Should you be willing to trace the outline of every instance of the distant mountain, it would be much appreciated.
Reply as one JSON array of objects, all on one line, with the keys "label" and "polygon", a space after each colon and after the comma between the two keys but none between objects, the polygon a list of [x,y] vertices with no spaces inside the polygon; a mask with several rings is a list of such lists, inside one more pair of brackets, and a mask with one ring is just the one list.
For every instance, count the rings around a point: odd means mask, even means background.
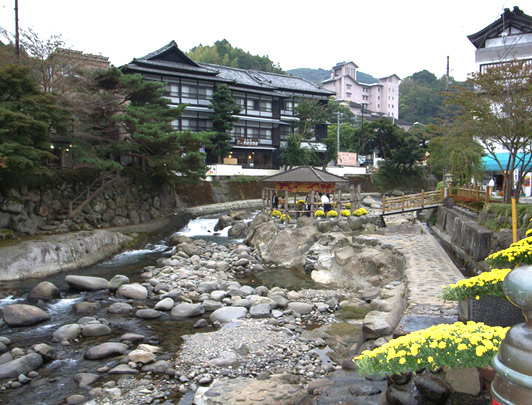
[{"label": "distant mountain", "polygon": [[[329,79],[331,75],[331,70],[320,69],[300,68],[288,70],[287,69],[286,73],[293,76],[303,78],[312,82],[319,85],[325,80]],[[363,72],[357,71],[356,74],[356,78],[358,82],[368,84],[372,84],[379,83],[379,80],[372,76]]]},{"label": "distant mountain", "polygon": [[303,78],[312,82],[319,85],[321,84],[321,82],[329,78],[330,78],[331,70],[327,70],[319,68],[320,69],[300,68],[288,70],[287,69],[286,73],[295,77]]}]

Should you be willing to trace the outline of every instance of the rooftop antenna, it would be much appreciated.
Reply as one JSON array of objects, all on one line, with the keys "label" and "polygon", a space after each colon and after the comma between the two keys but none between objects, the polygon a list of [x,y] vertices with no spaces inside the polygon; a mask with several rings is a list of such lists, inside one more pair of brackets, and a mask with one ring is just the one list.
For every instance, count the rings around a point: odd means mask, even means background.
[{"label": "rooftop antenna", "polygon": [[15,9],[14,7],[15,13],[15,52],[17,60],[21,59],[20,58],[20,51],[19,34],[18,13],[18,0],[15,0]]}]

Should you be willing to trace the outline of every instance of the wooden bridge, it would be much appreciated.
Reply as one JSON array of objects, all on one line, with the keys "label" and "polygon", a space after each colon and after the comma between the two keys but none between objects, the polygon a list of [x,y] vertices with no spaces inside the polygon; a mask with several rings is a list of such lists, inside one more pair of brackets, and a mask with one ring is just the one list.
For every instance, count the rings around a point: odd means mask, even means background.
[{"label": "wooden bridge", "polygon": [[434,208],[442,204],[444,197],[444,188],[440,190],[427,192],[422,191],[417,194],[403,195],[399,197],[393,197],[391,198],[383,197],[382,202],[382,212],[381,216],[392,215],[401,213],[421,210],[430,208]]}]

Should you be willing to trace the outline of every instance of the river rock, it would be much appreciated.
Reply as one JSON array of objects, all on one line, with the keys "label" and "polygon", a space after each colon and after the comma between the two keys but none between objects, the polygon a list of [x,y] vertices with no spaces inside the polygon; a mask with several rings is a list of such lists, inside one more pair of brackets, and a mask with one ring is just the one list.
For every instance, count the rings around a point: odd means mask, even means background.
[{"label": "river rock", "polygon": [[79,388],[83,388],[86,387],[96,381],[99,377],[99,375],[91,373],[78,373],[74,376],[74,380],[78,383]]},{"label": "river rock", "polygon": [[172,308],[171,313],[172,317],[177,320],[181,320],[195,316],[202,315],[205,311],[201,303],[192,304],[188,303],[182,303],[177,305]]},{"label": "river rock", "polygon": [[212,312],[224,306],[221,302],[213,300],[208,299],[204,301],[203,302],[202,304],[206,312]]},{"label": "river rock", "polygon": [[364,319],[363,326],[363,335],[365,339],[374,339],[383,336],[392,335],[393,330],[388,322],[386,313],[378,311],[370,311]]},{"label": "river rock", "polygon": [[116,302],[118,303],[114,303],[107,308],[107,312],[108,312],[112,314],[123,314],[131,312],[133,308],[130,304],[122,302]]},{"label": "river rock", "polygon": [[95,360],[104,358],[112,356],[120,355],[124,354],[127,348],[125,344],[114,342],[106,342],[90,348],[85,352],[85,358],[89,360]]},{"label": "river rock", "polygon": [[14,358],[10,352],[7,352],[0,355],[0,364],[3,364],[13,360]]},{"label": "river rock", "polygon": [[265,304],[259,304],[251,307],[250,312],[249,310],[251,318],[269,318],[271,315],[271,308],[269,304],[263,303]]},{"label": "river rock", "polygon": [[211,366],[220,367],[227,367],[236,365],[238,362],[238,357],[236,353],[232,351],[225,351],[220,354],[220,356],[216,358],[211,360],[210,363]]},{"label": "river rock", "polygon": [[108,289],[114,291],[116,290],[121,286],[125,284],[129,284],[130,280],[127,276],[123,275],[115,275],[108,283]]},{"label": "river rock", "polygon": [[221,215],[217,223],[214,228],[214,231],[218,231],[222,230],[227,227],[231,225],[234,221],[232,217],[227,215]]},{"label": "river rock", "polygon": [[164,374],[170,367],[171,369],[171,364],[167,361],[163,360],[159,360],[151,364],[146,364],[146,365],[142,367],[142,371],[146,373],[151,372],[151,373],[160,374]]},{"label": "river rock", "polygon": [[36,353],[31,353],[0,365],[0,380],[6,378],[17,378],[21,374],[26,374],[39,368],[43,363],[43,359],[41,355]]},{"label": "river rock", "polygon": [[74,394],[69,396],[66,398],[66,404],[69,405],[76,405],[84,403],[86,401],[86,397],[84,395],[78,394]]},{"label": "river rock", "polygon": [[57,351],[47,344],[43,343],[40,343],[33,346],[33,350],[37,353],[41,355],[44,359],[49,361],[54,360],[57,358]]},{"label": "river rock", "polygon": [[100,290],[108,288],[108,282],[106,279],[99,277],[85,276],[73,275],[69,275],[65,277],[65,281],[69,284],[70,287],[81,291],[93,291]]},{"label": "river rock", "polygon": [[143,341],[146,338],[143,335],[134,333],[127,333],[123,335],[120,338],[121,341],[129,341],[134,343],[135,342]]},{"label": "river rock", "polygon": [[294,312],[300,315],[306,315],[312,312],[312,311],[314,307],[312,304],[310,304],[303,302],[291,302],[288,304],[288,308],[292,310]]},{"label": "river rock", "polygon": [[158,302],[156,304],[154,307],[156,310],[164,311],[168,311],[172,309],[174,307],[175,303],[173,299],[169,297],[167,297]]},{"label": "river rock", "polygon": [[138,362],[144,364],[150,363],[154,360],[156,356],[152,352],[143,350],[136,349],[136,350],[131,351],[128,355],[129,359],[134,362]]},{"label": "river rock", "polygon": [[139,309],[135,314],[136,317],[143,319],[153,319],[157,318],[161,316],[161,312],[157,310],[153,309]]},{"label": "river rock", "polygon": [[210,316],[211,323],[212,322],[228,323],[237,319],[244,318],[248,312],[245,307],[223,307],[213,312]]},{"label": "river rock", "polygon": [[[140,372],[126,364],[120,364],[110,370],[108,374],[137,374]],[[119,398],[121,396],[121,392],[120,394],[115,398]],[[109,390],[111,389],[107,389],[105,390]],[[118,391],[120,392],[119,388]]]},{"label": "river rock", "polygon": [[68,324],[62,326],[55,331],[52,336],[56,339],[61,342],[66,341],[70,341],[76,339],[80,335],[81,331],[81,326],[78,324]]},{"label": "river rock", "polygon": [[100,324],[86,324],[88,325],[83,325],[81,329],[81,334],[86,337],[93,337],[102,336],[106,335],[111,334],[111,330],[108,325]]},{"label": "river rock", "polygon": [[29,305],[23,304],[11,304],[3,308],[3,318],[5,323],[10,326],[27,326],[36,324],[42,322],[50,320],[50,315],[45,312],[41,309],[37,307]]},{"label": "river rock", "polygon": [[192,239],[187,236],[177,233],[175,233],[168,239],[167,244],[170,246],[175,246],[182,243],[191,243]]},{"label": "river rock", "polygon": [[143,286],[139,284],[136,283],[132,284],[125,284],[120,286],[117,291],[117,295],[133,299],[139,300],[143,300],[147,298],[147,289]]},{"label": "river rock", "polygon": [[29,295],[28,294],[28,299],[33,300],[37,300],[41,299],[46,301],[61,297],[60,296],[60,291],[57,286],[50,282],[46,281],[40,283],[32,289]]},{"label": "river rock", "polygon": [[231,237],[237,237],[241,236],[245,234],[247,230],[247,226],[246,223],[242,222],[236,222],[228,231],[228,236]]},{"label": "river rock", "polygon": [[193,243],[183,243],[178,246],[178,249],[185,253],[188,257],[191,257],[197,255],[197,256],[201,255],[201,250],[199,246]]},{"label": "river rock", "polygon": [[300,228],[289,228],[279,231],[275,237],[268,243],[264,249],[261,249],[261,254],[263,261],[267,264],[274,264],[281,267],[293,269],[299,268],[303,268],[305,261],[305,252],[318,240],[318,231],[312,226]]}]

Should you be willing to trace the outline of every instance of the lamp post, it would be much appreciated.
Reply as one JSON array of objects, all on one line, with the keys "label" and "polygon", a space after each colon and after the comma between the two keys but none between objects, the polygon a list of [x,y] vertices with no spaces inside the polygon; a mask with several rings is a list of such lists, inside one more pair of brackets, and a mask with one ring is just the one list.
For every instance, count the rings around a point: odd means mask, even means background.
[{"label": "lamp post", "polygon": [[532,266],[523,266],[512,270],[506,277],[503,284],[504,291],[508,299],[515,305],[522,309],[527,322],[512,326],[501,344],[498,352],[492,361],[496,374],[491,386],[493,404],[508,405],[531,404],[532,396]]}]

